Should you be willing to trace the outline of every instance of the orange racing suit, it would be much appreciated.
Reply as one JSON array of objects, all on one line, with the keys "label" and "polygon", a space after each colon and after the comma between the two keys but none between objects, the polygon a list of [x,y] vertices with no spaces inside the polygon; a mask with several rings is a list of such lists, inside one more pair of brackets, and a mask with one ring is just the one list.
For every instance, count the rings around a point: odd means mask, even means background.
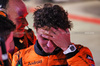
[{"label": "orange racing suit", "polygon": [[49,54],[45,53],[39,45],[37,40],[36,43],[36,44],[32,46],[28,47],[30,48],[19,50],[21,51],[16,52],[13,56],[12,66],[95,66],[95,64],[93,60],[93,57],[90,51],[87,47],[83,47],[82,45],[77,45],[73,44],[76,46],[77,50],[75,52],[68,54],[64,55],[62,50],[59,48],[56,49],[56,51],[55,49],[53,53]]}]

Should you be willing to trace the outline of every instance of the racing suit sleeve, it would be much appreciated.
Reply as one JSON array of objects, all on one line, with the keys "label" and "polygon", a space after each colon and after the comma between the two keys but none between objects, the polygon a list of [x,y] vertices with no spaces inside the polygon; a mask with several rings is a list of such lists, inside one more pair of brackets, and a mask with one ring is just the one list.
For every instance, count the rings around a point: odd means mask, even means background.
[{"label": "racing suit sleeve", "polygon": [[[82,47],[81,49],[77,49],[76,52],[68,54],[66,54],[67,60],[69,66],[95,66],[95,65],[91,51],[86,47]],[[77,51],[78,51],[78,52],[77,53]],[[69,57],[69,55],[70,55],[70,56]]]}]

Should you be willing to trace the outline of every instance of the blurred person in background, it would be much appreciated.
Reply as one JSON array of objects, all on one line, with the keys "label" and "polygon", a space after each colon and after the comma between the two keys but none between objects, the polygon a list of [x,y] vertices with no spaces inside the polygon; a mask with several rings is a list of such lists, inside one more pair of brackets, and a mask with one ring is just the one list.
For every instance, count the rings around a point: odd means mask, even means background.
[{"label": "blurred person in background", "polygon": [[9,0],[7,7],[7,13],[9,18],[13,21],[16,26],[16,30],[14,32],[14,39],[13,37],[15,46],[15,51],[14,52],[16,52],[18,50],[26,48],[30,46],[31,45],[35,44],[36,38],[33,32],[30,28],[27,30],[26,31],[25,26],[28,26],[28,21],[27,23],[26,17],[28,14],[26,7],[22,0]]},{"label": "blurred person in background", "polygon": [[6,12],[6,6],[8,2],[8,0],[0,0],[0,66],[11,66],[12,56],[11,54],[13,53],[15,46],[14,47],[13,36],[13,31],[14,31],[16,27],[14,23],[10,20],[9,20],[7,15]]},{"label": "blurred person in background", "polygon": [[[6,65],[7,63],[7,60],[9,60],[8,63],[11,64],[10,61],[12,58],[11,59],[11,54],[10,54],[14,49],[15,45],[14,47],[13,36],[13,31],[14,31],[16,27],[13,22],[6,17],[5,18],[5,14],[1,11],[0,12],[0,66],[9,66],[11,65]],[[3,52],[5,52],[6,50],[7,54]],[[6,64],[3,63],[5,63],[6,61]],[[4,39],[4,43],[3,41]],[[5,44],[5,45],[4,46],[4,44]],[[3,45],[3,46],[2,47],[2,45]],[[4,53],[4,54],[3,55],[3,53]]]},{"label": "blurred person in background", "polygon": [[32,46],[26,49],[23,49],[15,53],[13,56],[12,66],[20,66],[18,65],[23,66],[95,66],[95,64],[93,60],[93,57],[91,52],[88,48],[83,46],[79,44],[78,45],[71,42],[70,38],[70,34],[69,29],[71,29],[71,20],[70,22],[68,18],[68,14],[61,6],[57,5],[49,4],[44,4],[43,8],[41,7],[34,12],[34,26],[36,30],[37,37],[37,41],[36,41],[35,45]]}]

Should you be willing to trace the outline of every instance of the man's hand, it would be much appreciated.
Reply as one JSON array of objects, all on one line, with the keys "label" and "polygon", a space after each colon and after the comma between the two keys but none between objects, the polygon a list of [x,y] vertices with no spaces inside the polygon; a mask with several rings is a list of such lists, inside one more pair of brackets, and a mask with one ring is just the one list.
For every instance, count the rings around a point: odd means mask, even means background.
[{"label": "man's hand", "polygon": [[52,28],[54,27],[50,28],[50,30],[48,31],[44,30],[45,34],[42,34],[42,38],[43,37],[47,39],[51,40],[59,47],[64,51],[66,50],[71,43],[70,40],[70,34],[68,29],[66,29],[66,31],[59,28],[57,29],[59,30]]}]

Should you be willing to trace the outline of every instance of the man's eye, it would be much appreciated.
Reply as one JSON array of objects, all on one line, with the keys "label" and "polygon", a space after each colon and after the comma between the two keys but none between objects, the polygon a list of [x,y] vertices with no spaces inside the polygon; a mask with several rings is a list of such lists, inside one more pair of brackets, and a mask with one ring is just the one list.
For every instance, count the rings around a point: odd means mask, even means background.
[{"label": "man's eye", "polygon": [[43,40],[47,40],[49,39],[43,38]]}]

